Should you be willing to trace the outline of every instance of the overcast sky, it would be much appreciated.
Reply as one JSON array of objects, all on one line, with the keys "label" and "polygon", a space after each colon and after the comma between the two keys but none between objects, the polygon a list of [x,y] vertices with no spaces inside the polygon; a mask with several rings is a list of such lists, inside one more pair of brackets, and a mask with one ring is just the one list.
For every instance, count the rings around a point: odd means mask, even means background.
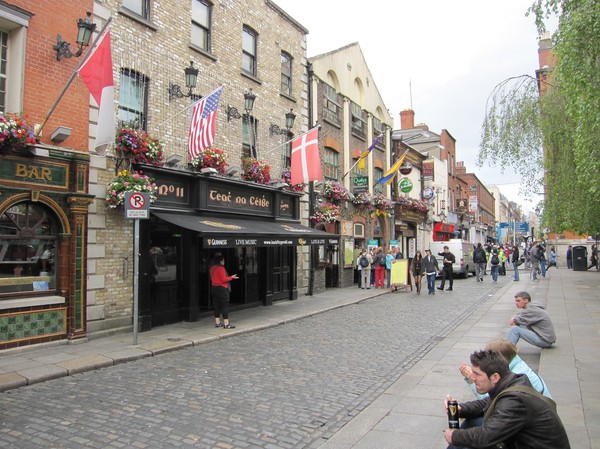
[{"label": "overcast sky", "polygon": [[538,37],[533,17],[524,17],[531,0],[506,0],[500,1],[478,0],[426,0],[410,1],[373,0],[369,1],[345,0],[274,0],[290,15],[308,29],[308,57],[313,56],[339,48],[353,42],[358,42],[384,101],[395,121],[395,130],[400,127],[399,115],[401,110],[411,108],[415,111],[415,123],[426,123],[433,132],[439,133],[446,128],[456,140],[457,161],[464,161],[469,172],[474,172],[485,184],[498,184],[505,197],[530,207],[518,194],[519,179],[510,168],[502,175],[500,167],[476,166],[486,101],[495,86],[506,78],[523,74],[534,75],[538,65],[537,45]]}]

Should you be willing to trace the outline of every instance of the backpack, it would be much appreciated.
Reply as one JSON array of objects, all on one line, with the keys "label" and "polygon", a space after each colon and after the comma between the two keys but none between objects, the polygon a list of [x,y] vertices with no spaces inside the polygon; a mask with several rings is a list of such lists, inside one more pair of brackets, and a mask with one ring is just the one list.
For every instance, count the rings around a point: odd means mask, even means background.
[{"label": "backpack", "polygon": [[364,268],[369,266],[369,262],[367,258],[364,255],[359,258],[359,262],[358,262],[360,266]]},{"label": "backpack", "polygon": [[379,266],[385,267],[386,265],[386,257],[384,255],[380,255],[379,258]]},{"label": "backpack", "polygon": [[498,265],[500,264],[500,260],[499,259],[498,254],[493,254],[492,258],[491,259],[491,264],[494,265]]}]

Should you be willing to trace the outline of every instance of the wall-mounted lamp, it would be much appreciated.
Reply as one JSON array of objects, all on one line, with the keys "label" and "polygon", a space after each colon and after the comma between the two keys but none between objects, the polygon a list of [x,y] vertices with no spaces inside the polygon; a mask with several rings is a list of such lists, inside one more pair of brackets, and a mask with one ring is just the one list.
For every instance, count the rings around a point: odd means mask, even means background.
[{"label": "wall-mounted lamp", "polygon": [[205,167],[200,170],[200,173],[204,175],[208,175],[208,176],[217,174],[218,172],[215,168],[209,167]]},{"label": "wall-mounted lamp", "polygon": [[59,62],[63,58],[80,57],[82,54],[85,47],[89,46],[90,39],[96,28],[96,24],[90,21],[91,14],[88,10],[85,20],[81,18],[77,20],[77,25],[78,29],[76,41],[79,47],[76,53],[73,53],[70,48],[70,43],[62,40],[61,35],[57,35],[57,43],[52,47],[56,52],[56,58]]},{"label": "wall-mounted lamp", "polygon": [[184,94],[179,85],[170,83],[168,88],[169,100],[170,102],[174,98],[181,98],[190,97],[194,102],[202,97],[201,96],[193,94],[192,91],[196,86],[198,74],[199,70],[193,66],[193,61],[190,61],[190,66],[184,69],[185,77],[185,83],[188,93]]},{"label": "wall-mounted lamp", "polygon": [[276,134],[279,135],[289,135],[292,128],[293,128],[296,116],[293,112],[293,108],[289,110],[291,111],[285,114],[286,120],[285,129],[279,128],[281,127],[275,124],[271,124],[269,128],[270,135]]},{"label": "wall-mounted lamp", "polygon": [[[245,105],[245,115],[249,115],[253,109],[254,103],[256,96],[250,88],[244,95]],[[229,105],[227,107],[227,120],[229,123],[232,117],[238,119],[243,118],[236,107]]]}]

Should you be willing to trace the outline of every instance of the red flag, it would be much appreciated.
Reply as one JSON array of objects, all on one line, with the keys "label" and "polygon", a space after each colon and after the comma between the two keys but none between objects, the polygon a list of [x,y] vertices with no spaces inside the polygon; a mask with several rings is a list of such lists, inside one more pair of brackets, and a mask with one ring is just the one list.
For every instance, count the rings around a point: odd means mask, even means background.
[{"label": "red flag", "polygon": [[110,32],[108,29],[105,34],[99,38],[97,44],[79,70],[79,74],[87,86],[99,108],[98,122],[97,126],[95,147],[107,144],[113,143],[115,139],[114,89],[113,71],[110,41]]},{"label": "red flag", "polygon": [[218,104],[223,89],[222,85],[210,94],[204,97],[194,105],[193,109],[189,135],[189,152],[190,160],[197,156],[200,151],[211,146],[214,140],[216,127],[216,116]]},{"label": "red flag", "polygon": [[298,137],[292,141],[291,160],[291,184],[294,185],[322,179],[321,163],[319,154],[318,127],[317,127]]}]

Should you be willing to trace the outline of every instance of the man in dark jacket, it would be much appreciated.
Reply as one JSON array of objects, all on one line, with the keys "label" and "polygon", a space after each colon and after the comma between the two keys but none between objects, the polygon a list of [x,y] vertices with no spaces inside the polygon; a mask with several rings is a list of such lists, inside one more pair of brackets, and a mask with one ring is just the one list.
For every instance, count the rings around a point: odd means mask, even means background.
[{"label": "man in dark jacket", "polygon": [[485,269],[487,261],[486,252],[481,243],[478,243],[474,251],[473,256],[473,260],[476,266],[476,282],[483,282],[483,276],[485,272]]},{"label": "man in dark jacket", "polygon": [[453,265],[456,260],[455,255],[450,252],[448,246],[443,246],[443,252],[438,253],[438,255],[443,257],[442,279],[440,287],[438,287],[438,290],[444,290],[444,286],[447,278],[449,281],[449,287],[447,291],[453,291]]},{"label": "man in dark jacket", "polygon": [[478,351],[471,355],[472,373],[471,380],[475,383],[478,394],[489,393],[489,397],[481,400],[467,402],[459,404],[459,417],[464,418],[475,418],[484,416],[483,426],[460,429],[446,429],[444,435],[451,448],[457,447],[466,448],[490,448],[502,443],[508,448],[531,449],[570,449],[570,444],[564,427],[557,413],[554,402],[542,396],[533,389],[526,375],[512,373],[505,358],[497,352],[487,351]]}]

